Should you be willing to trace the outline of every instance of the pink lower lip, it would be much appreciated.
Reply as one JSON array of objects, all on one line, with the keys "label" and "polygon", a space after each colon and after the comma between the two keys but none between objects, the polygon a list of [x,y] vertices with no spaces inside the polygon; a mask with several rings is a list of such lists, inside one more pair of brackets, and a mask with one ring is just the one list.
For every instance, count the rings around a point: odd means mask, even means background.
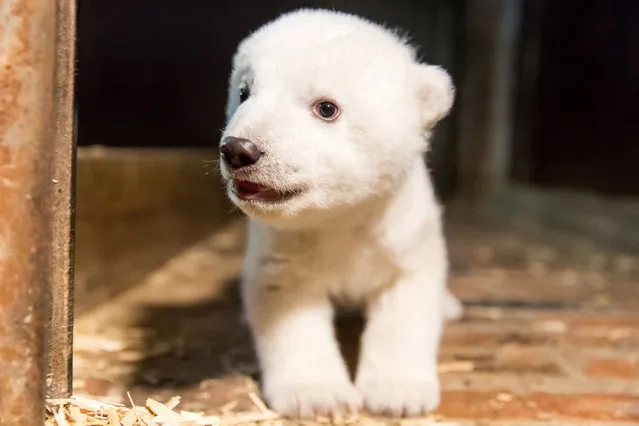
[{"label": "pink lower lip", "polygon": [[275,201],[281,198],[281,195],[275,190],[271,188],[251,182],[242,181],[238,182],[237,181],[233,183],[233,191],[238,198],[242,200],[257,201]]}]

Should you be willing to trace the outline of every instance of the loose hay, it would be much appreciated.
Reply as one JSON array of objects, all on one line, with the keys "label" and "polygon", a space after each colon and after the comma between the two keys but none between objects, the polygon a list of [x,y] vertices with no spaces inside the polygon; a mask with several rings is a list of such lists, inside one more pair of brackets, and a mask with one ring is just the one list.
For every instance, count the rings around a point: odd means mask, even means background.
[{"label": "loose hay", "polygon": [[[44,426],[248,426],[283,426],[291,423],[275,412],[269,409],[256,392],[250,391],[248,396],[257,410],[248,412],[233,412],[239,401],[232,401],[220,409],[220,414],[216,416],[209,416],[199,413],[176,409],[182,398],[175,396],[164,404],[149,397],[143,406],[136,405],[129,394],[129,406],[118,403],[101,401],[78,395],[63,399],[51,399],[47,401],[47,417]],[[457,423],[439,421],[436,415],[419,418],[400,420],[393,420],[374,418],[361,415],[353,415],[347,418],[335,418],[319,417],[313,422],[295,422],[299,425],[326,424],[360,426],[381,426],[390,425],[399,426],[456,425]],[[474,370],[474,362],[456,362],[440,363],[438,367],[439,373],[465,372]]]},{"label": "loose hay", "polygon": [[[232,403],[222,409],[222,414],[218,416],[206,416],[201,413],[197,413],[176,409],[180,402],[180,397],[173,397],[167,403],[162,403],[151,398],[147,399],[144,406],[137,406],[131,400],[131,407],[116,403],[99,401],[78,395],[64,399],[52,399],[47,401],[47,418],[44,426],[233,426],[283,426],[286,422],[281,416],[266,407],[264,403],[254,392],[248,395],[259,411],[251,412],[232,412]],[[455,424],[439,422],[433,417],[390,422],[356,415],[346,419],[317,418],[314,424],[330,424],[360,426],[382,426],[390,424],[422,426],[438,424],[451,426]],[[313,422],[298,423],[298,425],[309,425]]]},{"label": "loose hay", "polygon": [[176,410],[181,398],[175,397],[164,404],[149,397],[144,406],[138,406],[132,403],[130,407],[122,404],[98,401],[77,395],[70,398],[62,399],[52,399],[47,401],[47,417],[45,426],[185,426],[214,426],[249,425],[276,426],[274,422],[280,419],[279,415],[263,407],[259,412],[241,413],[233,413],[227,412],[220,416],[206,416],[201,413],[195,413],[183,410]]}]

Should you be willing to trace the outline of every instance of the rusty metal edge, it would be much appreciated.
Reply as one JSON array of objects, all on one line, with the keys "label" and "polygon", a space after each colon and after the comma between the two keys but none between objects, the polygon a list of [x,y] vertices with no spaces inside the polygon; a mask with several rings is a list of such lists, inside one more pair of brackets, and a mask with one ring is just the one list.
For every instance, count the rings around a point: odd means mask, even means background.
[{"label": "rusty metal edge", "polygon": [[51,283],[52,305],[48,343],[49,347],[47,386],[47,398],[62,398],[70,396],[72,392],[73,353],[74,289],[74,275],[75,207],[75,158],[74,93],[76,26],[76,0],[56,0],[57,11],[55,76],[54,99],[55,129],[55,146],[53,162],[53,214],[52,218],[53,246],[51,264]]}]

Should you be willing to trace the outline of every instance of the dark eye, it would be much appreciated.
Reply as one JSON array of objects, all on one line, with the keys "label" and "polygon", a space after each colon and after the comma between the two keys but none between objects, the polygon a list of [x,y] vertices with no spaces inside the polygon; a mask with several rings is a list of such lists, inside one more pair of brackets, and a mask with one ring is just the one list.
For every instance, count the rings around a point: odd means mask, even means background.
[{"label": "dark eye", "polygon": [[242,86],[244,87],[241,87],[239,92],[240,102],[242,103],[248,99],[250,95],[250,91],[248,87],[246,86]]},{"label": "dark eye", "polygon": [[339,115],[340,111],[337,105],[331,102],[327,101],[322,101],[314,105],[313,111],[315,115],[324,120],[328,121],[332,121],[336,119]]}]

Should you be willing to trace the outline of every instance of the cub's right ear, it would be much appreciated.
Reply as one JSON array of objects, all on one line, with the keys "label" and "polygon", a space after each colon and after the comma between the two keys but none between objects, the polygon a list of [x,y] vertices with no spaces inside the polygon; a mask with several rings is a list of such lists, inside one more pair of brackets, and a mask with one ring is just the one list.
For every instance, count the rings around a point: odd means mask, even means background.
[{"label": "cub's right ear", "polygon": [[431,65],[421,64],[417,66],[417,90],[421,110],[422,124],[424,130],[430,130],[442,119],[447,116],[451,109],[454,101],[455,93],[455,88],[449,74],[442,67]]}]

